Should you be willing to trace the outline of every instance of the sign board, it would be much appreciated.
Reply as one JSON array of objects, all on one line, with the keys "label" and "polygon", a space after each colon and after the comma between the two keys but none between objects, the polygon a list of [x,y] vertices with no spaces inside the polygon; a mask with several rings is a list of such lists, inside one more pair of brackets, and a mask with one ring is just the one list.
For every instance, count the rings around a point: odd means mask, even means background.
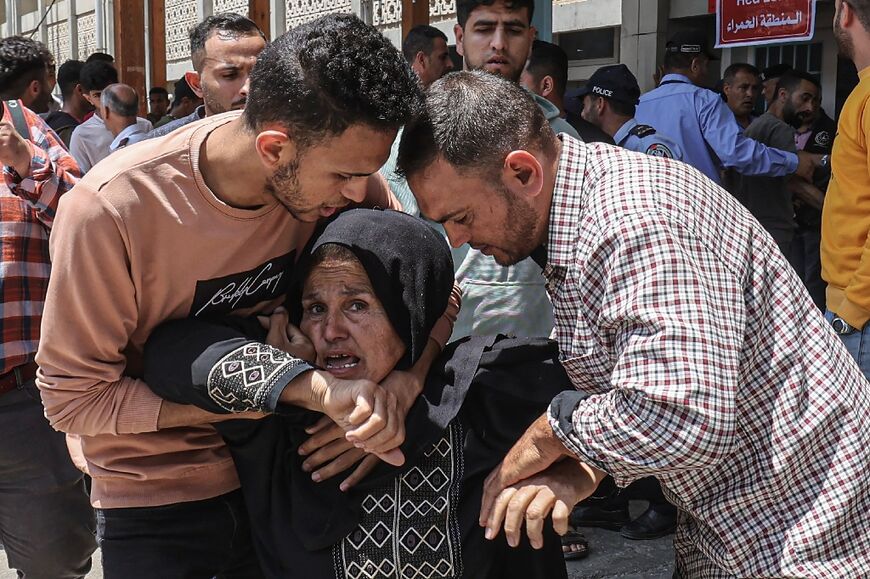
[{"label": "sign board", "polygon": [[811,40],[814,34],[816,0],[716,0],[717,38],[716,47],[756,46],[765,44]]}]

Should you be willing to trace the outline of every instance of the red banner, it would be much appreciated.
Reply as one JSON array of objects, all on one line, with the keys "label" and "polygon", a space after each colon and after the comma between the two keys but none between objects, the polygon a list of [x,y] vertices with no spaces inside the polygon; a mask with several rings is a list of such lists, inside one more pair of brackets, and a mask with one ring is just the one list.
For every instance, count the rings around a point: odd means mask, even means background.
[{"label": "red banner", "polygon": [[716,12],[718,37],[716,47],[753,46],[790,41],[809,40],[813,38],[815,22],[815,0],[717,0]]}]

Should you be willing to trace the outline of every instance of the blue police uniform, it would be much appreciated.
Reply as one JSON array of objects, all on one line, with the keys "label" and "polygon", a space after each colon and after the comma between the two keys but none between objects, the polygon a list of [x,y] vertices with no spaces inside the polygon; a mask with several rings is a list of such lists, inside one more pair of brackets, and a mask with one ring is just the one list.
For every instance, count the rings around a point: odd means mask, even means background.
[{"label": "blue police uniform", "polygon": [[794,173],[798,166],[798,158],[796,154],[767,147],[743,135],[732,112],[720,96],[710,90],[695,86],[685,75],[669,74],[664,77],[659,87],[641,97],[635,117],[639,123],[651,125],[673,139],[680,147],[684,156],[682,160],[701,171],[717,184],[721,184],[720,171],[722,167],[735,169],[743,175],[779,177]]},{"label": "blue police uniform", "polygon": [[683,160],[684,156],[681,147],[673,140],[659,133],[652,126],[639,124],[636,119],[630,119],[614,134],[614,140],[617,145],[626,149],[653,156],[678,160]]}]

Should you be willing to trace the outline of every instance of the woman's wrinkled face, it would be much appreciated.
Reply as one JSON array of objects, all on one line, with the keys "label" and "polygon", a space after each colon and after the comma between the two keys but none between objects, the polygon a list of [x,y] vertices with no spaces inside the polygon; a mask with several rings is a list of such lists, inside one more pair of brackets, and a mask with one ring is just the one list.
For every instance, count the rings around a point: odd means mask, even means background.
[{"label": "woman's wrinkled face", "polygon": [[312,269],[304,285],[302,299],[303,312],[300,329],[312,342],[317,354],[316,363],[339,379],[367,379],[379,383],[392,371],[405,352],[405,346],[391,324],[381,303],[375,294],[367,274],[358,261],[328,259]]}]

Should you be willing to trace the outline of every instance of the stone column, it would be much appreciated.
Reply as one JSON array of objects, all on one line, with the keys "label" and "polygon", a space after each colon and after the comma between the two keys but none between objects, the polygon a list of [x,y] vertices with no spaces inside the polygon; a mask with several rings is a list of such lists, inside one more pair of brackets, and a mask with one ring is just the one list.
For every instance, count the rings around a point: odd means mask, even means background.
[{"label": "stone column", "polygon": [[664,49],[667,38],[667,28],[671,2],[667,0],[622,0],[622,20],[620,44],[620,62],[626,64],[636,76],[642,92],[646,92],[654,88],[653,76],[663,59]]}]

